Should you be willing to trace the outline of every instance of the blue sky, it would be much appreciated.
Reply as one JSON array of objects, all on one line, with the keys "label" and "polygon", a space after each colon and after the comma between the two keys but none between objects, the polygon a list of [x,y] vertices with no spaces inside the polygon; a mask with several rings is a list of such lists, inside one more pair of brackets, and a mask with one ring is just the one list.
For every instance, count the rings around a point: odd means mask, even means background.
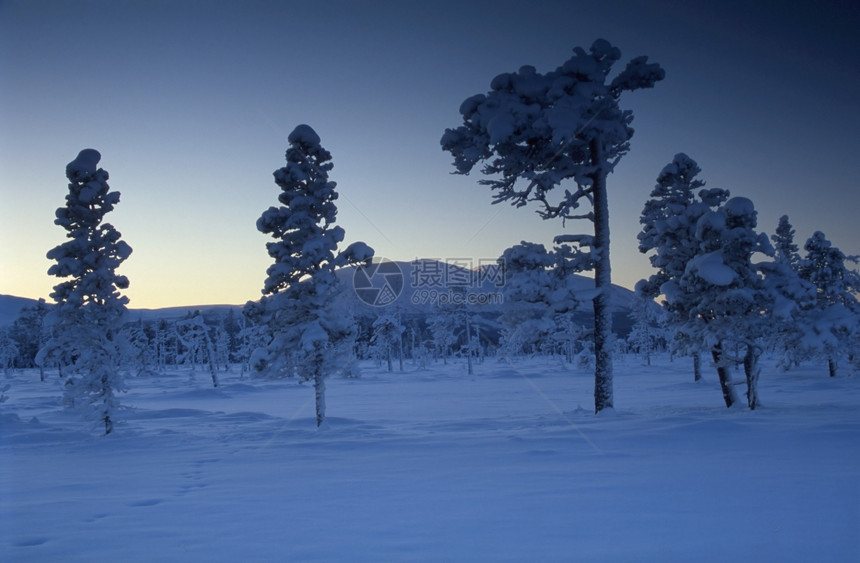
[{"label": "blue sky", "polygon": [[773,233],[779,216],[788,213],[800,243],[819,229],[848,254],[859,254],[860,112],[857,107],[860,14],[849,2],[778,3],[650,1],[424,2],[373,2],[31,1],[2,0],[0,6],[0,293],[46,299],[57,280],[47,276],[46,251],[64,240],[65,231],[53,224],[54,210],[63,204],[67,186],[63,168],[82,148],[96,148],[122,201],[108,218],[135,251],[120,271],[129,277],[132,308],[237,302],[258,298],[270,260],[254,221],[278,196],[271,172],[283,165],[288,133],[299,123],[311,124],[335,159],[332,174],[340,193],[338,222],[347,232],[347,241],[364,240],[386,258],[491,259],[522,239],[549,245],[555,234],[587,231],[590,225],[541,220],[532,210],[490,205],[490,189],[477,185],[478,176],[452,176],[451,157],[438,146],[444,128],[459,125],[458,105],[467,97],[487,90],[492,77],[530,63],[545,73],[569,58],[571,49],[604,37],[621,49],[624,60],[644,54],[664,67],[668,76],[652,90],[633,92],[622,103],[635,113],[633,147],[609,180],[614,282],[629,287],[652,272],[647,259],[636,251],[639,215],[660,170],[679,151],[697,159],[708,184],[754,200],[763,232]]}]

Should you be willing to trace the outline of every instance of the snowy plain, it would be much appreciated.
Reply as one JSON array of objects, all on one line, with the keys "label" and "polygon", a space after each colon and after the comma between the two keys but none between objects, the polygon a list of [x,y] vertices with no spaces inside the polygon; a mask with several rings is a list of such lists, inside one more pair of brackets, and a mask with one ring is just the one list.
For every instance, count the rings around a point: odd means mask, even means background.
[{"label": "snowy plain", "polygon": [[238,370],[221,374],[221,387],[213,388],[205,370],[179,369],[164,375],[130,378],[123,421],[109,437],[61,406],[61,385],[54,373],[43,384],[31,370],[0,377],[10,399],[0,406],[0,561],[802,561],[860,561],[860,376],[826,377],[826,366],[806,365],[784,373],[765,361],[760,388],[763,407],[756,411],[724,408],[715,374],[694,384],[689,360],[658,357],[647,367],[635,356],[616,358],[615,412],[592,414],[593,376],[586,370],[562,365],[557,359],[484,360],[470,377],[463,362],[431,363],[424,370],[407,360],[403,374],[364,361],[361,378],[328,381],[328,423],[321,431],[314,428],[312,388],[292,380],[271,381],[242,378]]}]

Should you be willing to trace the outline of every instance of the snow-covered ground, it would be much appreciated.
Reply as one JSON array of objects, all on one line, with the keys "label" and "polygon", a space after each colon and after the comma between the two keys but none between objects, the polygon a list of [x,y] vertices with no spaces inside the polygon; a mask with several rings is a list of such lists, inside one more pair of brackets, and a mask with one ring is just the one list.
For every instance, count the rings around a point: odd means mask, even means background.
[{"label": "snow-covered ground", "polygon": [[689,361],[658,359],[648,368],[631,356],[616,360],[616,412],[599,416],[592,415],[592,377],[585,371],[561,366],[557,360],[535,359],[511,364],[494,359],[478,364],[470,377],[461,363],[435,364],[422,371],[407,361],[405,373],[389,373],[367,362],[361,379],[332,379],[327,390],[329,425],[319,432],[314,425],[312,388],[292,381],[241,380],[237,372],[221,376],[222,386],[214,390],[204,370],[130,379],[125,421],[109,437],[60,406],[61,387],[55,375],[43,384],[32,371],[0,379],[11,384],[0,415],[0,561],[390,561],[413,560],[442,561],[860,561],[860,377],[827,378],[825,366],[806,366],[784,374],[765,362],[760,390],[764,408],[725,410],[715,376],[693,384]]}]

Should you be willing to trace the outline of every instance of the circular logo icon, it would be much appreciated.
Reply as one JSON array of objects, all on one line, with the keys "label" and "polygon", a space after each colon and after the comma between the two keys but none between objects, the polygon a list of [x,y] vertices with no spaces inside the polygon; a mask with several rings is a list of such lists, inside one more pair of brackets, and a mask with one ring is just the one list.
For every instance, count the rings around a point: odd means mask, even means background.
[{"label": "circular logo icon", "polygon": [[394,302],[402,292],[404,287],[404,276],[400,267],[396,262],[383,258],[374,258],[370,264],[357,266],[354,272],[353,281],[354,290],[360,301],[372,306],[386,306]]}]

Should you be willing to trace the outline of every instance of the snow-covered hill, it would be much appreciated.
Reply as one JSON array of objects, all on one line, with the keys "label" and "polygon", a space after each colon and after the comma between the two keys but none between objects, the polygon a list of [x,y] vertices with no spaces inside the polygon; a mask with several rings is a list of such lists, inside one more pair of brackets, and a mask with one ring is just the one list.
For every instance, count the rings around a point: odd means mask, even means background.
[{"label": "snow-covered hill", "polygon": [[6,326],[12,324],[18,317],[22,309],[26,307],[35,305],[37,302],[36,300],[7,295],[0,295],[0,327]]},{"label": "snow-covered hill", "polygon": [[202,306],[185,306],[154,309],[129,309],[126,317],[128,321],[134,321],[141,320],[145,322],[160,320],[176,320],[197,312],[201,313],[205,318],[214,317],[221,319],[232,309],[237,314],[241,314],[243,305],[204,305]]},{"label": "snow-covered hill", "polygon": [[[395,305],[404,310],[429,312],[433,307],[453,301],[463,289],[474,296],[474,300],[485,311],[498,310],[504,281],[499,278],[500,273],[487,266],[472,269],[434,260],[417,260],[412,262],[398,261],[387,261],[371,269],[350,267],[339,270],[338,275],[348,290],[343,294],[348,304],[354,306],[360,311],[368,312],[385,305]],[[231,307],[239,313],[243,304],[230,305],[194,305],[154,309],[131,308],[127,317],[129,321],[181,318],[190,312],[199,311],[206,316],[224,316]],[[36,300],[0,294],[0,327],[12,324],[24,307],[35,305]],[[619,286],[613,286],[610,302],[617,321],[622,324],[635,299],[634,292]],[[573,287],[581,287],[583,294],[594,288],[593,279],[577,275]],[[585,316],[590,313],[590,302],[584,302],[579,306]]]},{"label": "snow-covered hill", "polygon": [[[457,298],[456,293],[464,290],[476,297],[471,301],[489,310],[498,309],[504,284],[503,272],[492,265],[483,265],[473,268],[427,259],[420,259],[411,262],[399,261],[384,261],[371,267],[352,267],[340,269],[338,273],[342,282],[356,289],[354,297],[358,303],[372,301],[377,297],[382,304],[393,304],[404,309],[427,309],[440,304],[445,304]],[[626,314],[631,308],[635,299],[634,292],[614,284],[610,299],[610,306],[613,312]],[[576,275],[572,286],[585,295],[594,289],[594,280],[584,276]],[[584,299],[579,308],[584,312],[590,312],[591,302]]]},{"label": "snow-covered hill", "polygon": [[[231,308],[240,314],[242,305],[204,305],[200,306],[174,307],[155,309],[129,309],[127,316],[127,321],[136,321],[140,319],[144,321],[150,321],[163,319],[170,320],[181,318],[192,312],[199,311],[206,317],[211,316],[223,317]],[[5,295],[0,295],[0,327],[11,325],[18,317],[23,308],[34,306],[38,300]]]}]

